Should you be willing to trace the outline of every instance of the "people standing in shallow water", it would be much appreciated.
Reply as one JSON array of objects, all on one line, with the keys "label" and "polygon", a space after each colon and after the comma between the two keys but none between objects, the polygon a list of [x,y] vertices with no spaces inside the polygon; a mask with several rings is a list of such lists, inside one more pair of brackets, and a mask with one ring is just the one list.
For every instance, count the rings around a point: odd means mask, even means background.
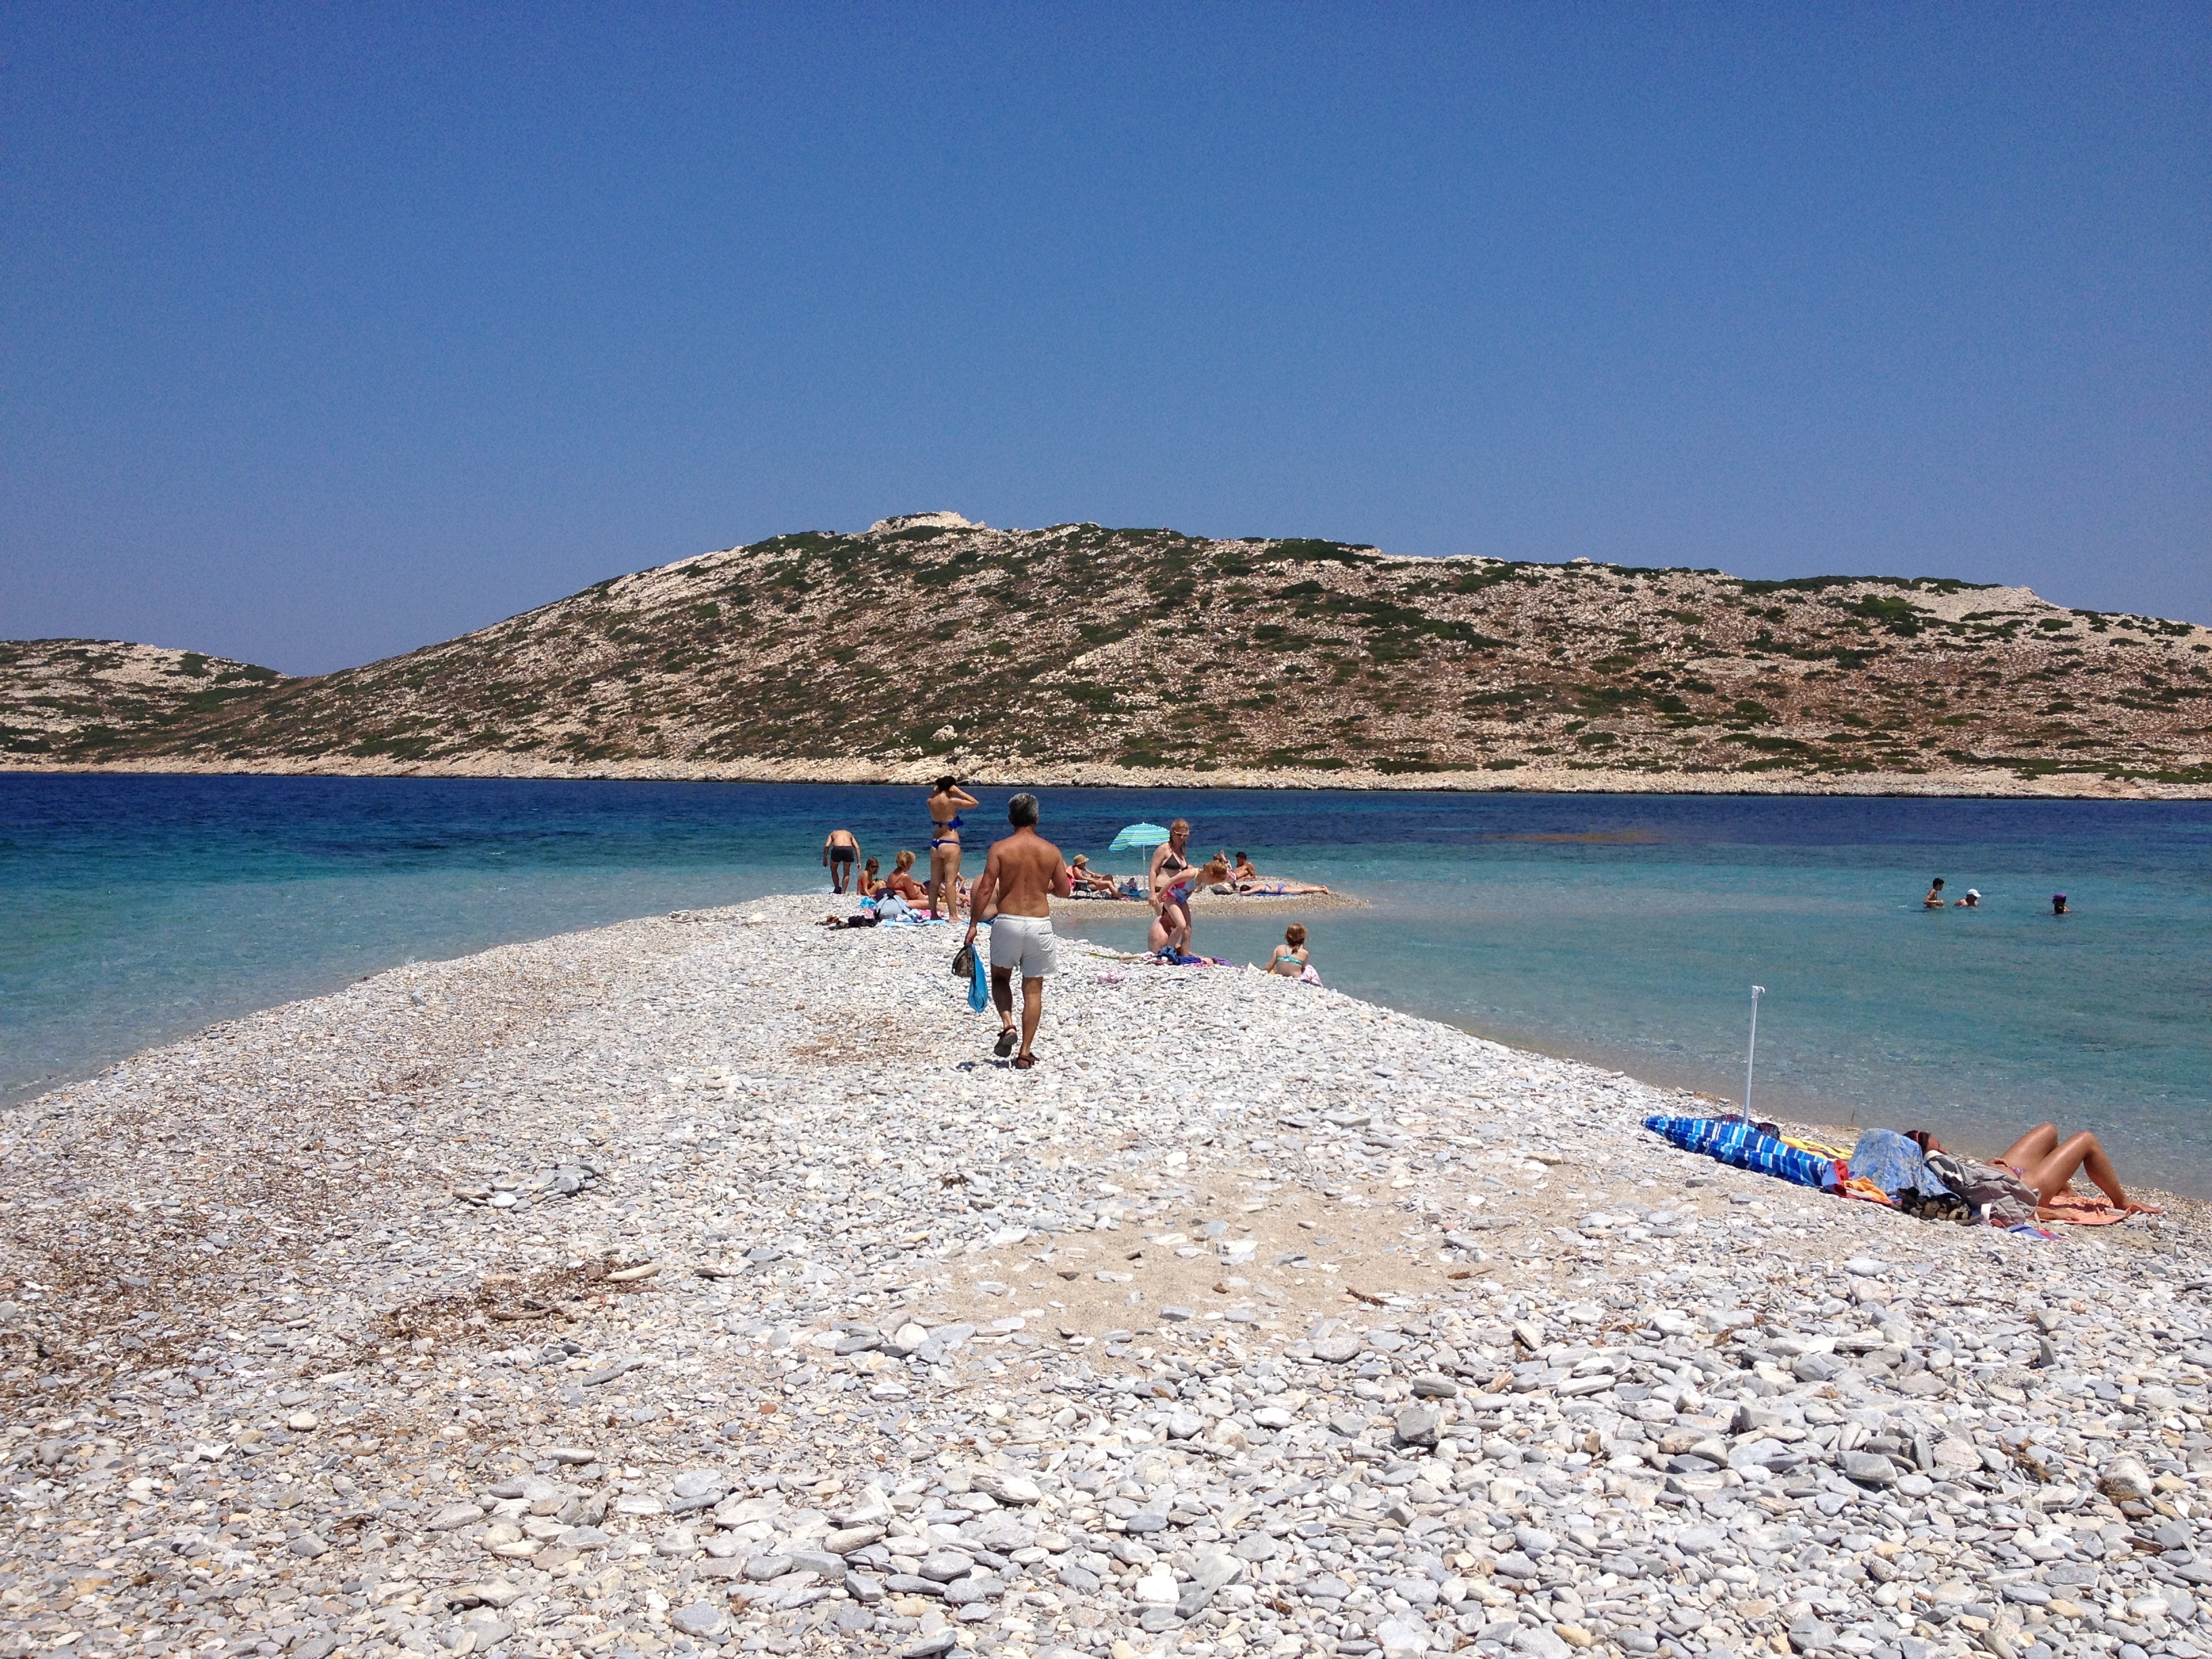
[{"label": "people standing in shallow water", "polygon": [[831,871],[834,894],[842,894],[848,890],[861,848],[857,838],[848,829],[834,830],[824,840],[821,862]]},{"label": "people standing in shallow water", "polygon": [[1945,883],[1942,877],[1933,878],[1931,887],[1923,901],[1923,908],[1933,910],[1940,910],[1947,908],[1947,902],[1943,896]]},{"label": "people standing in shallow water", "polygon": [[926,802],[931,822],[929,895],[932,915],[957,922],[960,915],[961,812],[981,804],[960,787],[956,775],[947,775],[937,780]]}]

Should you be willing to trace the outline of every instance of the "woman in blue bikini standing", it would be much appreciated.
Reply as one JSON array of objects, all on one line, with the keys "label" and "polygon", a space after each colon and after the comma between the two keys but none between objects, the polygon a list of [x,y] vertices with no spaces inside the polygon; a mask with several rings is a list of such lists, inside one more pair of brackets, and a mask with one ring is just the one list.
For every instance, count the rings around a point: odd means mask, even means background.
[{"label": "woman in blue bikini standing", "polygon": [[959,876],[962,854],[960,811],[977,807],[981,803],[960,787],[956,775],[949,775],[940,778],[931,790],[927,804],[931,820],[929,899],[932,915],[957,922],[959,919]]}]

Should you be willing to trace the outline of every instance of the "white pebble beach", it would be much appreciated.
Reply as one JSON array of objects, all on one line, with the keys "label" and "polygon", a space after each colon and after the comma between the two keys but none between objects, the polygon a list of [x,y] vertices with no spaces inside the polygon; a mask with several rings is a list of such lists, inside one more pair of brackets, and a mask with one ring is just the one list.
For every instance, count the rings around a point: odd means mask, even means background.
[{"label": "white pebble beach", "polygon": [[2212,1498],[2211,1284],[2196,1207],[2048,1240],[1908,1218],[1680,1153],[1640,1124],[1714,1103],[1246,969],[1155,966],[1064,937],[1032,1072],[991,1058],[996,1018],[968,1011],[947,927],[824,931],[820,895],[653,918],[380,974],[337,994],[230,1022],[23,1104],[0,1127],[0,1654],[998,1654],[1001,1656],[1601,1654],[2201,1657],[2212,1652],[2196,1535]]}]

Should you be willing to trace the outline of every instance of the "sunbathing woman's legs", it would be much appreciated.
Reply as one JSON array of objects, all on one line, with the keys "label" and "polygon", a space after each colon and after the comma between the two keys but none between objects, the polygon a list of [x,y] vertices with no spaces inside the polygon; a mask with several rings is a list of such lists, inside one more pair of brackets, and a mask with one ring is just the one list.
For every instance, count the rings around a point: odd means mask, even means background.
[{"label": "sunbathing woman's legs", "polygon": [[2027,1132],[1998,1157],[1996,1161],[2016,1170],[2026,1171],[2050,1156],[2058,1144],[2059,1135],[2056,1125],[2046,1121]]},{"label": "sunbathing woman's legs", "polygon": [[2001,1155],[1999,1161],[2021,1172],[2024,1182],[2045,1200],[2065,1192],[2076,1172],[2085,1173],[2117,1208],[2133,1209],[2111,1161],[2093,1133],[2083,1130],[2061,1142],[2056,1126],[2046,1122],[2025,1133]]},{"label": "sunbathing woman's legs", "polygon": [[2056,1146],[2039,1164],[2023,1165],[2025,1181],[2044,1199],[2063,1193],[2076,1171],[2083,1172],[2118,1208],[2133,1208],[2108,1157],[2094,1134],[2083,1130]]}]

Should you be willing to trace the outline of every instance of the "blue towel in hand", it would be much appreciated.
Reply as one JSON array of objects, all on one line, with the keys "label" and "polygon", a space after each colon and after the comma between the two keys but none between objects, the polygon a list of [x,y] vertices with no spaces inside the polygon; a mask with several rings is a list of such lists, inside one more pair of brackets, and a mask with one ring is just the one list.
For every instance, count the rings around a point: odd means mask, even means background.
[{"label": "blue towel in hand", "polygon": [[982,1012],[989,1006],[990,998],[987,969],[985,963],[986,948],[977,948],[973,954],[973,969],[968,999],[971,1012]]}]

